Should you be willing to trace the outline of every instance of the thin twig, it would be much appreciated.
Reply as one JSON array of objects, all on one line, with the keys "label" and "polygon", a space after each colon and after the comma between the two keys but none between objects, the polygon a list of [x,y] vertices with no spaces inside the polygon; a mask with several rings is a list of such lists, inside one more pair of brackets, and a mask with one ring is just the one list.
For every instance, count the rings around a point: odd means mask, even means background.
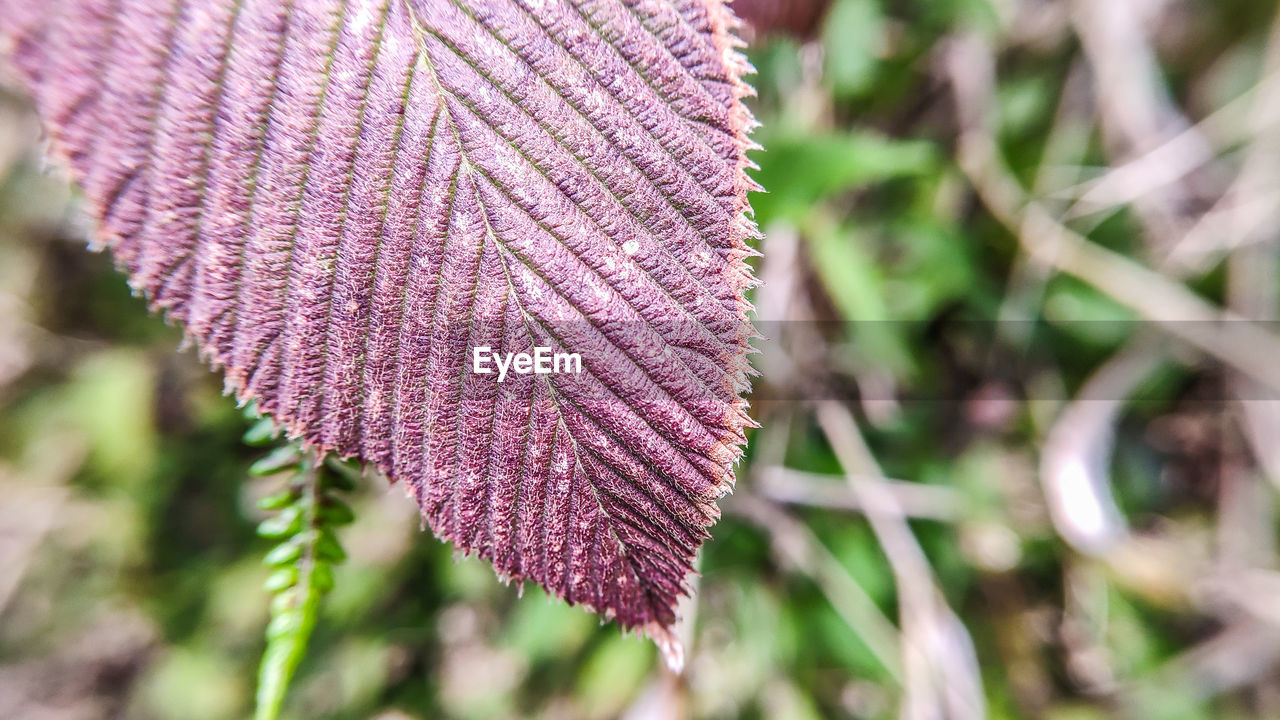
[{"label": "thin twig", "polygon": [[860,638],[889,674],[901,684],[904,680],[903,661],[898,647],[899,631],[883,613],[863,587],[853,578],[839,561],[804,524],[773,504],[745,493],[734,496],[725,503],[726,509],[750,520],[771,536],[772,546],[786,562],[813,579],[833,607]]},{"label": "thin twig", "polygon": [[[1206,162],[1214,156],[1211,144],[1200,135],[1181,133],[1194,127],[1172,102],[1156,57],[1151,47],[1139,3],[1108,0],[1073,0],[1070,4],[1072,22],[1081,41],[1085,56],[1093,67],[1101,123],[1110,153],[1118,159],[1145,153],[1171,136],[1182,134],[1186,139],[1178,149],[1189,162]],[[1127,200],[1147,230],[1148,241],[1155,248],[1166,248],[1185,231],[1187,223],[1180,210],[1189,205],[1190,194],[1183,184],[1173,184],[1161,193],[1141,193]]]},{"label": "thin twig", "polygon": [[[1233,240],[1235,247],[1228,260],[1228,300],[1233,310],[1253,320],[1272,323],[1280,318],[1280,286],[1277,282],[1280,266],[1280,232],[1276,230],[1280,207],[1277,191],[1280,187],[1280,171],[1275,164],[1280,148],[1280,129],[1274,119],[1280,114],[1280,94],[1260,95],[1255,103],[1252,125],[1258,136],[1248,150],[1238,181],[1233,185],[1230,194],[1255,198],[1264,205],[1261,222],[1253,222],[1254,218],[1247,217],[1233,223],[1242,233]],[[1280,447],[1275,440],[1280,434],[1280,393],[1261,386],[1251,378],[1238,376],[1231,379],[1231,389],[1240,406],[1245,437],[1264,472],[1274,486],[1280,487]],[[1263,70],[1271,77],[1280,77],[1280,13],[1272,24]]]},{"label": "thin twig", "polygon": [[847,484],[861,507],[889,562],[898,589],[907,685],[903,717],[908,718],[980,718],[985,716],[985,700],[972,642],[962,623],[950,609],[935,582],[928,560],[908,526],[903,508],[881,482],[869,482],[866,477],[883,477],[882,472],[866,445],[848,409],[834,401],[822,401],[815,406],[817,419],[846,475]]},{"label": "thin twig", "polygon": [[959,164],[992,214],[1016,236],[1027,252],[1040,257],[1058,270],[1081,279],[1174,337],[1275,389],[1280,390],[1280,365],[1273,360],[1280,355],[1280,339],[1238,316],[1211,305],[1181,285],[1121,255],[1097,245],[1062,224],[1028,196],[1001,159],[997,147],[984,122],[973,120],[983,117],[990,97],[972,92],[990,84],[970,76],[988,64],[990,55],[980,39],[971,36],[954,41],[951,51],[956,54],[950,64],[961,117],[965,124],[958,146]]},{"label": "thin twig", "polygon": [[[805,472],[779,466],[765,466],[752,472],[752,491],[775,502],[857,512],[862,512],[864,508],[858,495],[848,487],[844,477]],[[952,522],[964,517],[966,504],[964,496],[954,488],[866,476],[859,481],[877,484],[893,497],[905,517]]]},{"label": "thin twig", "polygon": [[1133,390],[1162,365],[1163,356],[1149,336],[1140,336],[1110,358],[1086,380],[1076,397],[1059,413],[1043,444],[1040,475],[1051,517],[1060,536],[1081,552],[1098,555],[1110,551],[1128,533],[1125,520],[1111,493],[1109,470],[1116,426],[1121,412]]}]

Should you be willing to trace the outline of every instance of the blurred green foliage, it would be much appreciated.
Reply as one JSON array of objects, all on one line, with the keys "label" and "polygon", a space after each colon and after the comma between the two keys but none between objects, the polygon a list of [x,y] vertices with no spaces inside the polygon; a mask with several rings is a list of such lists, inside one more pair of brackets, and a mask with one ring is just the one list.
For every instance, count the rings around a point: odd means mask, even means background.
[{"label": "blurred green foliage", "polygon": [[[1056,534],[1039,476],[1045,438],[1068,398],[1134,340],[1133,313],[1086,282],[1030,267],[1016,237],[985,209],[955,159],[960,120],[939,67],[957,36],[975,35],[996,47],[995,142],[1017,181],[1031,188],[1064,169],[1049,150],[1069,78],[1084,56],[1063,2],[837,0],[818,40],[767,39],[755,44],[760,181],[769,191],[754,200],[766,265],[788,237],[798,242],[800,295],[832,329],[815,348],[826,393],[854,414],[884,474],[945,495],[948,512],[909,523],[945,598],[972,637],[989,717],[1059,720],[1279,717],[1276,625],[1194,593],[1195,581],[1221,568],[1230,488],[1257,517],[1250,562],[1267,569],[1275,544],[1274,502],[1223,404],[1223,371],[1167,352],[1116,421],[1110,488],[1136,536],[1113,557],[1089,558]],[[147,314],[105,256],[83,252],[83,224],[64,182],[39,164],[32,119],[21,99],[0,95],[0,502],[0,717],[237,719],[250,713],[268,613],[258,501],[279,485],[247,474],[258,453],[239,442],[247,426],[192,352],[174,353],[182,333]],[[365,481],[351,497],[356,520],[341,536],[350,560],[338,567],[284,718],[608,718],[612,717],[897,718],[907,683],[877,656],[868,625],[851,622],[832,576],[865,594],[874,610],[897,622],[899,586],[876,535],[857,511],[772,497],[762,473],[771,467],[822,474],[822,491],[840,492],[840,463],[804,403],[783,398],[767,374],[757,391],[760,421],[738,488],[701,559],[697,601],[689,606],[690,659],[683,679],[664,672],[651,645],[528,587],[505,587],[486,565],[430,538],[402,489]],[[1252,88],[1260,78],[1274,2],[1165,2],[1147,30],[1171,96],[1191,118],[1202,118]],[[1072,222],[1090,241],[1154,266],[1132,206]],[[1114,162],[1093,120],[1076,129],[1074,169],[1083,177]],[[1210,302],[1225,302],[1226,272],[1219,264],[1180,283]],[[797,526],[759,521],[749,503],[764,502]]]}]

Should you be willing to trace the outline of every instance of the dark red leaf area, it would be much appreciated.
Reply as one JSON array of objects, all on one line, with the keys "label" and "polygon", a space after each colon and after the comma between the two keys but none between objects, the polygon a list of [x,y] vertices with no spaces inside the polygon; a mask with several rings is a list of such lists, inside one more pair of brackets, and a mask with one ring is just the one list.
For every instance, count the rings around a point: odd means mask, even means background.
[{"label": "dark red leaf area", "polygon": [[731,6],[734,12],[747,23],[757,34],[786,33],[800,37],[811,37],[817,30],[830,4],[830,0],[733,0]]}]

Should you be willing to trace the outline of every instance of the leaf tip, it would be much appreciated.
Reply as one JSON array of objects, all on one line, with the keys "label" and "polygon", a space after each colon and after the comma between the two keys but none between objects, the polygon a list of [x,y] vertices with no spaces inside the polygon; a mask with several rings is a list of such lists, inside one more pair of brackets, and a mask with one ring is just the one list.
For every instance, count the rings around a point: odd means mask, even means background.
[{"label": "leaf tip", "polygon": [[685,651],[683,643],[669,627],[653,622],[643,627],[644,634],[653,641],[660,651],[665,665],[673,673],[677,675],[682,674],[685,664]]}]

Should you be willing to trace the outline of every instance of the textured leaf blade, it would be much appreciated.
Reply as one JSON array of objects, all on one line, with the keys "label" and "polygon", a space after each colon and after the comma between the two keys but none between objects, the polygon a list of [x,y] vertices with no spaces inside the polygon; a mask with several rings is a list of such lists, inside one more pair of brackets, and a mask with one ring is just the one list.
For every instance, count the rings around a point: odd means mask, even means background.
[{"label": "textured leaf blade", "polygon": [[[717,515],[715,500],[730,487],[747,420],[740,393],[748,377],[748,222],[744,220],[749,117],[730,13],[716,0],[539,1],[425,0],[94,0],[41,7],[21,0],[0,0],[0,23],[12,60],[47,123],[55,151],[84,188],[99,225],[97,236],[154,306],[180,321],[236,392],[313,446],[369,461],[409,486],[435,533],[489,559],[505,576],[538,581],[558,595],[665,639],[695,551]],[[470,372],[475,347],[511,354],[546,347],[584,357],[582,374],[492,376]]]}]

